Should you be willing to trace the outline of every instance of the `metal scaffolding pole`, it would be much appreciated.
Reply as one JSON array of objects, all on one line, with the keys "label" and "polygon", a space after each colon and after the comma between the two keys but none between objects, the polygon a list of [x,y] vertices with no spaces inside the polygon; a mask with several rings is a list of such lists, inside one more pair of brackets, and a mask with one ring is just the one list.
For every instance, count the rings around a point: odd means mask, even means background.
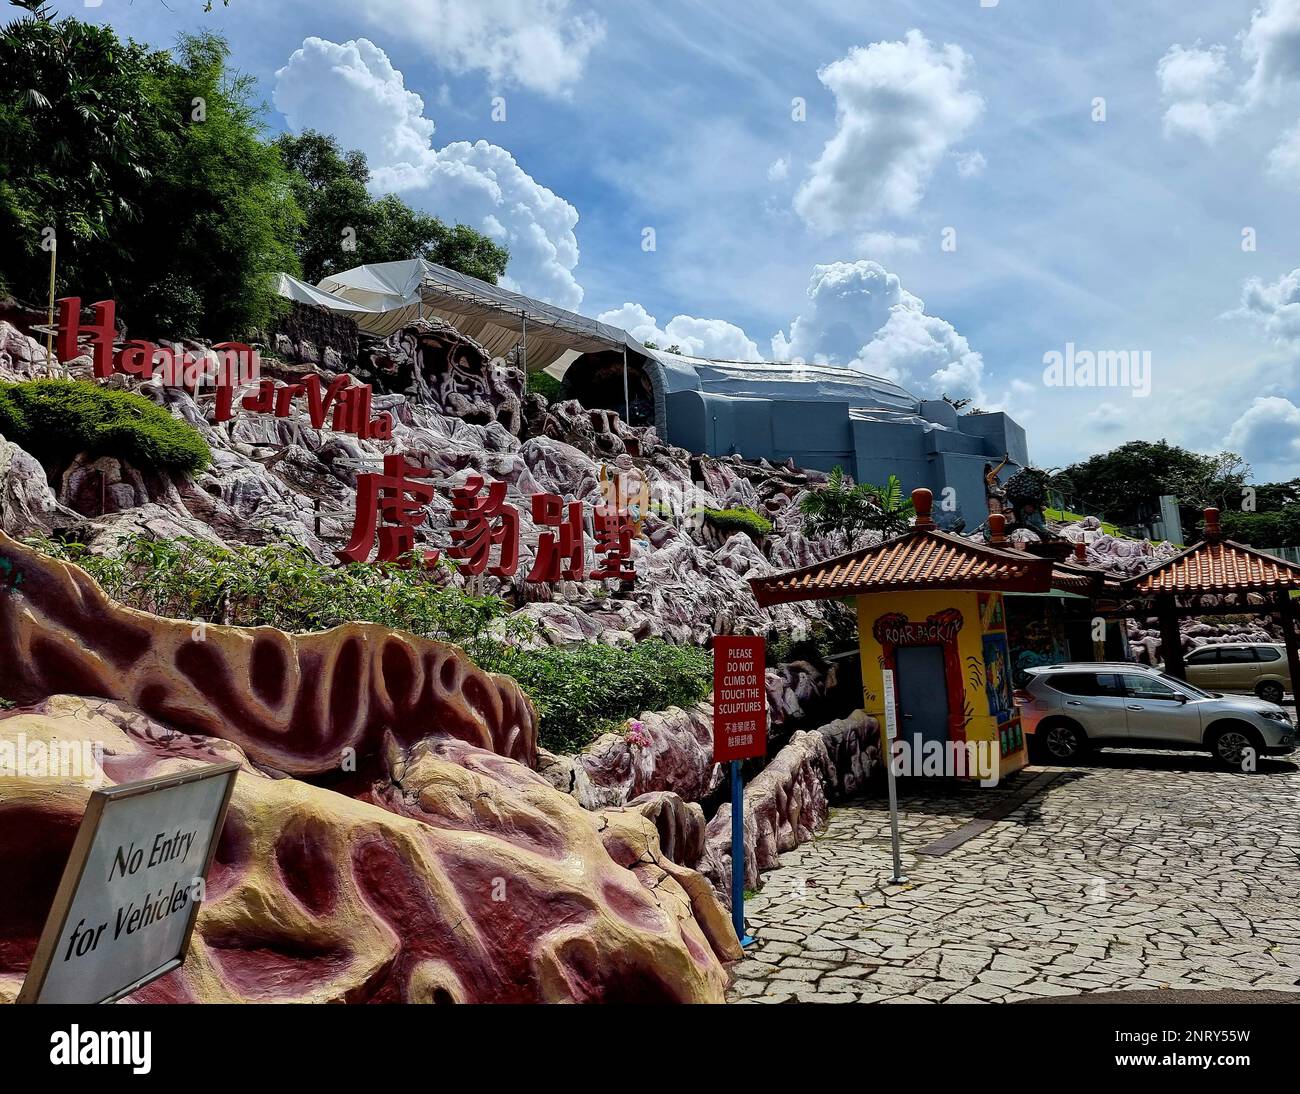
[{"label": "metal scaffolding pole", "polygon": [[627,349],[625,344],[622,349],[623,361],[623,381],[625,400],[625,421],[628,425],[632,424],[630,418],[630,404],[628,374],[627,355]]},{"label": "metal scaffolding pole", "polygon": [[526,398],[528,391],[527,337],[527,313],[521,310],[522,332],[522,361],[521,365],[523,374],[523,393]]}]

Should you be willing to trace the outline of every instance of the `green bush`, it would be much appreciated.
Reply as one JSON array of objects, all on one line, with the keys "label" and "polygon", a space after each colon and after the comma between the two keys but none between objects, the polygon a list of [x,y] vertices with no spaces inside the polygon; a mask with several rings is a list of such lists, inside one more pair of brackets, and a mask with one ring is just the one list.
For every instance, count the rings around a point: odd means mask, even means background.
[{"label": "green bush", "polygon": [[45,379],[11,384],[0,383],[0,433],[45,463],[67,463],[80,452],[123,459],[140,468],[176,471],[190,476],[206,467],[212,457],[207,443],[195,428],[138,394],[104,388],[82,381]]},{"label": "green bush", "polygon": [[739,531],[758,536],[765,536],[771,533],[773,527],[771,522],[750,508],[744,507],[716,509],[705,508],[701,510],[704,518],[721,532],[729,534]]},{"label": "green bush", "polygon": [[527,380],[527,389],[530,394],[540,394],[550,403],[555,403],[565,400],[563,381],[558,379],[543,371],[529,373]]},{"label": "green bush", "polygon": [[[195,539],[156,540],[145,536],[123,536],[111,555],[93,554],[84,544],[30,540],[39,550],[82,566],[114,600],[158,615],[238,626],[271,626],[289,632],[318,631],[352,621],[366,621],[463,646],[472,656],[490,654],[498,641],[487,633],[496,621],[510,615],[510,606],[498,597],[474,597],[438,584],[435,575],[418,567],[386,567],[358,564],[336,567],[320,564],[303,546],[289,542],[229,549]],[[522,619],[492,630],[504,637],[521,637],[529,632]]]},{"label": "green bush", "polygon": [[513,676],[538,707],[541,744],[555,751],[573,751],[640,712],[691,703],[709,694],[713,664],[708,651],[652,640],[621,649],[596,643],[525,650],[514,643],[535,633],[532,620],[511,614],[511,606],[496,596],[477,597],[438,584],[434,575],[422,569],[359,564],[337,567],[320,564],[301,545],[286,543],[229,549],[189,538],[161,541],[139,536],[123,536],[111,555],[93,554],[84,544],[35,539],[28,542],[46,553],[82,566],[115,600],[158,615],[239,626],[271,626],[290,632],[323,630],[350,621],[367,621],[461,646],[483,669]]},{"label": "green bush", "polygon": [[712,686],[712,658],[707,650],[674,645],[660,640],[648,640],[625,648],[593,643],[533,650],[500,648],[490,667],[514,677],[523,686],[539,711],[541,745],[555,752],[576,752],[600,735],[643,712],[687,705],[707,696]]}]

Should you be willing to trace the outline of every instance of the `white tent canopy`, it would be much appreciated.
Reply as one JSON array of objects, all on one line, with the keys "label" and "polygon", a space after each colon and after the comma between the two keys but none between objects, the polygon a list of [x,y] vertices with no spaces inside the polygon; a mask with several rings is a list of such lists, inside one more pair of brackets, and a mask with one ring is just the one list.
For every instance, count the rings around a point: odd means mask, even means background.
[{"label": "white tent canopy", "polygon": [[364,332],[385,338],[418,318],[437,318],[451,323],[484,346],[491,357],[503,357],[524,341],[529,371],[544,369],[572,353],[630,349],[643,357],[648,352],[623,330],[524,296],[421,259],[365,265],[324,278],[314,287],[281,273],[278,290],[281,296],[348,314]]},{"label": "white tent canopy", "polygon": [[371,314],[374,309],[325,292],[305,282],[284,273],[278,273],[276,291],[281,296],[299,303],[324,307],[330,310],[345,313],[357,320],[364,314]]}]

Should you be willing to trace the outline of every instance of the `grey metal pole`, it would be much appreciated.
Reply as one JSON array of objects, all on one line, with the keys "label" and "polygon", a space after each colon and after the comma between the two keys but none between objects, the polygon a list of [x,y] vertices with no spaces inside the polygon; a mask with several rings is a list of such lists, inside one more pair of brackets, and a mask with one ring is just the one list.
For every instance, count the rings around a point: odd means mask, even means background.
[{"label": "grey metal pole", "polygon": [[522,331],[522,353],[523,359],[522,363],[523,381],[524,385],[523,392],[526,398],[528,391],[528,374],[527,351],[527,321],[526,312],[521,311]]},{"label": "grey metal pole", "polygon": [[627,348],[625,344],[622,349],[623,361],[623,382],[625,398],[625,420],[628,425],[632,424],[630,420],[630,404],[628,374],[627,355]]},{"label": "grey metal pole", "polygon": [[893,869],[891,884],[900,885],[909,881],[902,871],[896,781],[892,747],[897,734],[897,720],[895,700],[894,673],[892,669],[883,669],[885,716],[885,742],[882,751],[886,769],[890,816]]}]

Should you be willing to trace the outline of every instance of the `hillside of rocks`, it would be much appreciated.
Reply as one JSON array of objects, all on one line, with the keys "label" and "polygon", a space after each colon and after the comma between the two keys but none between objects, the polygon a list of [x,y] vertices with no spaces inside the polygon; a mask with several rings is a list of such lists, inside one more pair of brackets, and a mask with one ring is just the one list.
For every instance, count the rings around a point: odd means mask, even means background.
[{"label": "hillside of rocks", "polygon": [[[10,442],[0,439],[0,527],[14,537],[74,529],[80,541],[107,552],[124,533],[166,538],[190,536],[228,545],[294,540],[322,562],[331,562],[351,532],[357,473],[380,470],[385,452],[401,451],[432,474],[435,494],[426,524],[417,531],[418,546],[447,548],[451,490],[475,472],[507,484],[507,499],[520,513],[520,566],[512,580],[480,575],[476,591],[499,594],[535,619],[550,642],[662,638],[679,643],[704,643],[713,633],[801,633],[850,619],[837,605],[795,605],[759,612],[745,579],[816,561],[853,547],[835,536],[812,541],[800,534],[799,498],[824,474],[740,459],[697,457],[661,442],[651,428],[630,428],[611,412],[586,410],[574,400],[551,405],[540,395],[524,395],[522,372],[507,365],[492,366],[481,349],[447,325],[425,322],[372,349],[353,375],[376,385],[373,410],[393,414],[393,441],[379,442],[311,426],[298,399],[289,417],[239,413],[229,423],[211,424],[214,396],[115,375],[106,382],[144,395],[199,429],[213,452],[212,466],[190,482],[108,457],[47,469]],[[630,589],[588,580],[548,586],[525,583],[536,535],[528,499],[546,491],[593,506],[602,501],[602,481],[618,478],[625,496],[650,500],[641,538],[633,542],[636,581]],[[0,381],[47,376],[44,347],[9,324],[0,322]],[[763,538],[717,529],[704,510],[750,509],[772,521],[774,531]],[[309,371],[335,375],[324,363],[265,358],[263,375],[290,381]],[[60,371],[77,378],[91,377],[87,356]],[[463,585],[463,575],[447,573],[445,581]],[[302,346],[284,346],[299,357]]]}]

